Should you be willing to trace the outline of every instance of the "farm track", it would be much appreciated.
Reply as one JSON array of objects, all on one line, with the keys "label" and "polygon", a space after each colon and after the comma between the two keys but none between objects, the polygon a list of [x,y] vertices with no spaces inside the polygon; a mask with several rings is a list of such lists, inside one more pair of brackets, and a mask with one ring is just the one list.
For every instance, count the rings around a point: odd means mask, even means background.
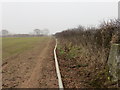
[{"label": "farm track", "polygon": [[55,68],[55,65],[53,55],[53,50],[55,45],[55,41],[51,38],[48,39],[50,40],[46,40],[41,43],[37,44],[35,48],[23,53],[16,56],[15,57],[14,59],[12,56],[12,59],[10,58],[7,63],[5,67],[3,68],[2,72],[3,78],[2,76],[3,81],[2,86],[4,88],[8,88],[12,87],[19,88],[58,88],[57,79]]}]

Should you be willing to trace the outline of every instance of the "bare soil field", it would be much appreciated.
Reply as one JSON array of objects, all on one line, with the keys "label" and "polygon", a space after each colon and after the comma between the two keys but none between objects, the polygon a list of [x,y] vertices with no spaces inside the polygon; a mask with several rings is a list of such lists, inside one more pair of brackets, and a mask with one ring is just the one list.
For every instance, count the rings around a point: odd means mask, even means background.
[{"label": "bare soil field", "polygon": [[25,50],[25,51],[21,53],[15,54],[11,57],[7,58],[4,62],[5,63],[2,68],[2,87],[5,88],[38,88],[58,88],[57,79],[55,68],[53,53],[53,51],[55,44],[55,40],[52,38],[46,38],[37,43],[31,49]]}]

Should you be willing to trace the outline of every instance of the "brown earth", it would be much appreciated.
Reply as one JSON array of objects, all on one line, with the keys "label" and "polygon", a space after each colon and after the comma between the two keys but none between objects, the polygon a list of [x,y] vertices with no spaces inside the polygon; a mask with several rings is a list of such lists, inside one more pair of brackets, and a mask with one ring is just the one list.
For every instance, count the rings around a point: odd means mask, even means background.
[{"label": "brown earth", "polygon": [[54,59],[53,54],[53,50],[55,45],[55,41],[51,38],[48,40],[46,40],[41,43],[38,43],[35,47],[30,50],[28,50],[20,54],[14,56],[7,59],[7,62],[3,65],[2,74],[2,87],[5,88],[11,88],[9,87],[16,88],[58,88],[57,76],[56,75]]},{"label": "brown earth", "polygon": [[[85,69],[87,68],[83,67],[80,67],[82,68],[77,67],[77,64],[75,60],[67,60],[60,56],[58,56],[60,67],[61,75],[64,87],[67,88],[86,88],[90,87],[87,83],[89,82],[88,78],[89,76],[89,72],[86,72]],[[59,55],[59,52],[56,53]]]},{"label": "brown earth", "polygon": [[[118,83],[116,82],[111,82],[105,79],[107,79],[106,73],[106,69],[99,69],[98,67],[102,66],[100,65],[102,64],[96,64],[97,66],[95,67],[95,63],[91,60],[84,59],[80,57],[72,58],[73,59],[66,58],[66,54],[65,53],[61,55],[59,50],[57,48],[57,53],[59,65],[61,73],[62,80],[63,82],[64,88],[77,88],[82,89],[80,88],[87,89],[91,89],[93,90],[93,88],[105,88],[103,89],[110,88],[117,88]],[[79,60],[79,64],[78,62]]]}]

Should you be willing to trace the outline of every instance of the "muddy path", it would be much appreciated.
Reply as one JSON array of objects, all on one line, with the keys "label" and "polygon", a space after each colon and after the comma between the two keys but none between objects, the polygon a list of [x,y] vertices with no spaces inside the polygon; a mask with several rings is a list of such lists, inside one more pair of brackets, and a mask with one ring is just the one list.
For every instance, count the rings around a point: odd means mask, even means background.
[{"label": "muddy path", "polygon": [[30,50],[18,55],[13,58],[13,57],[9,59],[5,67],[3,68],[2,73],[2,82],[3,80],[2,87],[4,88],[8,88],[12,87],[19,88],[58,88],[57,75],[56,76],[55,65],[54,60],[53,51],[55,44],[55,40],[51,38],[47,39],[49,40],[45,40],[37,45],[36,46],[36,47]]}]

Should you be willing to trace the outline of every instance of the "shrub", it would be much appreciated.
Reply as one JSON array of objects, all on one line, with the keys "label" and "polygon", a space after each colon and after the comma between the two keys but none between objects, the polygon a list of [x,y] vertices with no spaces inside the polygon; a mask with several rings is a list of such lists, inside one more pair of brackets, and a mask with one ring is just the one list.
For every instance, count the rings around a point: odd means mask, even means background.
[{"label": "shrub", "polygon": [[[120,20],[111,20],[107,22],[103,22],[98,28],[93,27],[85,28],[83,26],[79,26],[78,28],[69,29],[55,34],[56,37],[59,38],[60,41],[64,42],[68,42],[74,45],[77,45],[86,50],[86,53],[89,52],[89,54],[94,56],[98,55],[100,57],[98,58],[97,56],[97,61],[98,59],[100,64],[101,63],[105,65],[106,64],[109,53],[110,48],[111,44],[112,43],[116,40],[113,39],[117,38],[117,43],[119,43],[120,41]],[[67,43],[66,43],[67,45],[69,44]]]}]

